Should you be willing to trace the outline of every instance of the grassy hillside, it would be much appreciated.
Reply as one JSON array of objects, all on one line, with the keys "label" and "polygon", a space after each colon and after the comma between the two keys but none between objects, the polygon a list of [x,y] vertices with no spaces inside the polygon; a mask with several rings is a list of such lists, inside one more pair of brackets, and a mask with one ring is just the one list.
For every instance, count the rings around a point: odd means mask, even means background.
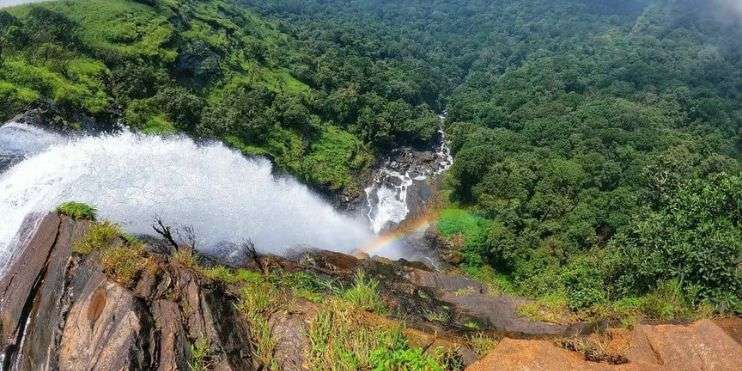
[{"label": "grassy hillside", "polygon": [[[360,190],[356,175],[372,163],[378,150],[405,143],[420,144],[430,140],[435,132],[435,115],[422,103],[383,91],[383,86],[362,86],[340,80],[330,83],[323,80],[328,73],[338,77],[326,64],[343,65],[335,61],[324,61],[317,51],[302,46],[275,21],[268,21],[230,0],[198,1],[109,1],[58,1],[13,8],[0,12],[0,44],[3,48],[0,69],[0,120],[6,120],[26,108],[52,101],[63,119],[73,122],[82,114],[105,122],[122,118],[131,128],[147,133],[186,132],[198,138],[222,140],[247,154],[268,155],[282,168],[327,189],[355,194]],[[394,66],[380,67],[380,74],[396,74]],[[357,124],[362,119],[374,124]]]}]

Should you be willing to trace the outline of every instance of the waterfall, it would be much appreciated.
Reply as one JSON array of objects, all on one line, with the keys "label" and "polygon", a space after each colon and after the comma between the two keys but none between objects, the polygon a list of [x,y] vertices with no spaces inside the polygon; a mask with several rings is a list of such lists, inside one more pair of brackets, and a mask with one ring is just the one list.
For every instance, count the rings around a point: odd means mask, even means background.
[{"label": "waterfall", "polygon": [[[444,130],[441,126],[439,130],[440,141],[433,154],[434,159],[429,166],[411,166],[407,168],[403,172],[398,169],[398,164],[394,161],[388,160],[382,168],[378,171],[372,184],[365,189],[368,211],[367,217],[374,233],[379,233],[391,225],[397,225],[406,220],[409,213],[408,196],[408,190],[418,182],[425,182],[430,176],[442,174],[453,165],[453,159],[450,149],[447,144]],[[446,115],[439,116],[442,125]]]},{"label": "waterfall", "polygon": [[261,252],[281,253],[290,248],[304,246],[347,252],[367,243],[373,238],[366,223],[336,212],[331,206],[293,178],[274,176],[270,162],[261,158],[249,159],[219,143],[199,145],[186,137],[167,137],[141,136],[127,132],[111,135],[65,139],[39,129],[18,124],[9,124],[0,128],[0,150],[26,157],[0,176],[0,267],[6,266],[19,244],[18,235],[27,215],[45,213],[65,201],[84,202],[99,208],[99,217],[117,222],[130,233],[151,235],[153,218],[160,217],[167,223],[191,226],[199,239],[199,249],[207,253],[226,242],[239,242],[250,238]]}]

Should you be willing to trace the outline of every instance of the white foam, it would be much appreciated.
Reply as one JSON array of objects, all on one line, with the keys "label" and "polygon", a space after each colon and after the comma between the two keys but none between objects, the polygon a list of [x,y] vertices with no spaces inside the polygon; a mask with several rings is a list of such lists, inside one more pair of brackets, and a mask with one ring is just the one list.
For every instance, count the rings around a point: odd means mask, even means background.
[{"label": "white foam", "polygon": [[[248,159],[219,143],[199,146],[186,137],[162,138],[125,133],[98,137],[84,137],[53,145],[16,165],[0,176],[0,267],[5,266],[18,244],[14,239],[28,214],[51,210],[64,201],[80,201],[99,207],[99,217],[119,222],[128,232],[152,234],[152,219],[159,215],[166,223],[191,225],[200,239],[200,248],[207,251],[225,241],[239,242],[250,237],[262,252],[280,253],[295,246],[310,246],[330,250],[347,252],[366,243],[373,237],[365,224],[340,214],[305,186],[290,178],[273,176],[271,165],[266,159]],[[22,134],[11,146],[27,139]]]},{"label": "white foam", "polygon": [[[367,216],[374,233],[379,233],[390,225],[398,225],[406,219],[410,209],[407,203],[407,195],[409,187],[413,185],[415,181],[425,181],[430,175],[438,175],[449,169],[453,163],[453,158],[447,143],[444,131],[442,127],[439,131],[440,137],[440,142],[435,152],[436,163],[437,167],[431,172],[410,174],[409,172],[402,174],[389,168],[389,162],[378,173],[373,183],[365,189],[368,211]],[[446,116],[440,114],[441,126]]]},{"label": "white foam", "polygon": [[0,155],[17,156],[24,156],[40,152],[53,144],[64,141],[61,136],[44,130],[40,128],[22,123],[12,122],[0,126]]}]

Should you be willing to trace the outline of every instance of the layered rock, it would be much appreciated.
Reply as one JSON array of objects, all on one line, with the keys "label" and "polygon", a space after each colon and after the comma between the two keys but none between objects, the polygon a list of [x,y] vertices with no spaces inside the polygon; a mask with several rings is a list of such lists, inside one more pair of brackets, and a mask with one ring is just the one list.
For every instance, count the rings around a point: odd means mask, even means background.
[{"label": "layered rock", "polygon": [[0,313],[4,369],[30,370],[36,369],[86,370],[152,369],[171,370],[187,369],[191,354],[191,344],[203,338],[209,346],[209,363],[212,368],[224,370],[243,370],[257,367],[252,361],[249,329],[235,307],[236,297],[217,285],[203,280],[188,269],[164,263],[156,272],[146,272],[129,288],[111,280],[103,273],[95,253],[85,259],[71,253],[72,244],[88,227],[88,222],[78,222],[50,213],[40,224],[35,234],[0,282],[0,291],[4,293],[0,302]]}]

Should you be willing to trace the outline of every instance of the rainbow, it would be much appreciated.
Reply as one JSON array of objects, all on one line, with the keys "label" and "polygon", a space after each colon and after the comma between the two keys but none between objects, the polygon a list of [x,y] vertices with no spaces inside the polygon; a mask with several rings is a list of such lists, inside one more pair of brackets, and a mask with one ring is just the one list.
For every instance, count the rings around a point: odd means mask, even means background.
[{"label": "rainbow", "polygon": [[411,234],[424,232],[429,226],[437,221],[438,217],[438,212],[430,212],[426,214],[410,221],[405,222],[397,228],[381,235],[367,244],[356,249],[355,252],[359,252],[367,255],[372,256],[377,252],[387,247],[391,246],[396,242]]}]

